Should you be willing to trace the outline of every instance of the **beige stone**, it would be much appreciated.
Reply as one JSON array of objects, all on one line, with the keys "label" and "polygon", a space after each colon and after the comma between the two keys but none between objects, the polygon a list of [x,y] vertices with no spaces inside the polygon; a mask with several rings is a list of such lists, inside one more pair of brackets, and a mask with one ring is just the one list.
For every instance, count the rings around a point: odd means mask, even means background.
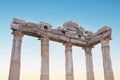
[{"label": "beige stone", "polygon": [[20,76],[20,71],[21,57],[21,45],[23,33],[19,31],[13,31],[14,38],[13,41],[12,49],[11,58],[10,66],[9,79],[7,80],[19,80]]},{"label": "beige stone", "polygon": [[114,80],[114,78],[113,73],[111,60],[110,53],[109,39],[110,38],[106,38],[101,40],[102,53],[103,61],[104,75],[104,79],[107,80]]},{"label": "beige stone", "polygon": [[93,66],[92,55],[91,51],[92,47],[91,46],[89,47],[84,47],[86,60],[86,70],[87,76],[87,80],[94,80],[94,75]]},{"label": "beige stone", "polygon": [[73,70],[73,64],[72,51],[72,44],[70,43],[66,43],[64,44],[65,46],[65,65],[66,69],[65,67],[66,73],[66,80],[74,80],[74,76],[73,73],[74,75]]},{"label": "beige stone", "polygon": [[112,29],[107,26],[102,27],[104,28],[99,29],[96,33],[97,34],[99,34],[109,30],[110,30]]},{"label": "beige stone", "polygon": [[25,26],[26,24],[27,23],[23,20],[19,20],[21,19],[14,18],[13,21],[13,23],[18,24],[22,24],[20,25]]},{"label": "beige stone", "polygon": [[41,75],[40,80],[49,80],[49,39],[47,37],[43,37],[39,39],[41,39]]},{"label": "beige stone", "polygon": [[52,25],[51,25],[48,23],[44,22],[40,22],[39,25],[41,28],[41,30],[50,31],[51,33],[52,29]]},{"label": "beige stone", "polygon": [[65,31],[65,36],[72,38],[76,38],[74,39],[78,38],[78,35],[74,33],[66,32]]},{"label": "beige stone", "polygon": [[49,40],[61,43],[63,43],[65,47],[65,64],[66,80],[74,80],[73,62],[72,55],[72,46],[76,46],[81,47],[85,50],[86,60],[86,68],[87,80],[94,80],[93,62],[92,59],[92,51],[91,53],[92,47],[90,46],[93,46],[101,42],[103,59],[103,64],[105,80],[114,80],[114,76],[113,74],[111,61],[110,54],[110,48],[109,41],[111,38],[112,31],[110,27],[105,26],[99,30],[95,33],[93,33],[90,31],[88,31],[83,28],[76,23],[75,23],[71,21],[65,22],[62,27],[59,26],[58,28],[54,29],[52,29],[52,25],[49,25],[51,24],[45,22],[41,22],[38,24],[30,22],[26,22],[26,21],[14,18],[12,23],[11,24],[11,28],[13,31],[14,38],[13,41],[13,46],[11,56],[10,69],[9,76],[9,80],[19,80],[20,74],[20,66],[21,44],[23,35],[27,35],[35,37],[40,39],[41,41],[41,71],[40,80],[49,80]]}]

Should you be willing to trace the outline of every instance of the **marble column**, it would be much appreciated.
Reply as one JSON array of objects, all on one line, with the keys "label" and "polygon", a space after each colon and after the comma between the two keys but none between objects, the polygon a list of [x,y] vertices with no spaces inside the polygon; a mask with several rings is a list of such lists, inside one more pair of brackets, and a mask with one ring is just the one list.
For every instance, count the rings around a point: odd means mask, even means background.
[{"label": "marble column", "polygon": [[14,36],[12,48],[11,59],[10,66],[9,79],[10,80],[19,80],[20,76],[20,65],[21,51],[21,45],[22,41],[23,33],[19,31],[13,31],[13,36]]},{"label": "marble column", "polygon": [[92,47],[84,47],[86,60],[86,68],[87,80],[94,80],[94,76],[93,65],[92,56],[92,52],[91,54]]},{"label": "marble column", "polygon": [[72,53],[72,44],[68,43],[65,43],[65,64],[66,76],[66,80],[74,80],[73,66],[73,62]]},{"label": "marble column", "polygon": [[49,39],[47,37],[43,37],[39,39],[41,39],[41,75],[40,80],[49,80]]},{"label": "marble column", "polygon": [[104,75],[104,79],[107,80],[114,80],[113,72],[112,67],[110,54],[110,50],[109,41],[111,39],[107,38],[106,39],[102,39],[101,42],[102,53],[103,61]]}]

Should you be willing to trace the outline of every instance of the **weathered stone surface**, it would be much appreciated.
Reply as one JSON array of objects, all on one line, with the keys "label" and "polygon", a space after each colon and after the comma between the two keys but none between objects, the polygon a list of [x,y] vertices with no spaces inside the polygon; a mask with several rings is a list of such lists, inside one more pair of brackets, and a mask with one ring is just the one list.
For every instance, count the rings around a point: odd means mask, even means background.
[{"label": "weathered stone surface", "polygon": [[25,24],[27,23],[23,20],[18,19],[14,18],[13,21],[13,23],[17,24],[21,24],[23,26],[27,25]]},{"label": "weathered stone surface", "polygon": [[[59,35],[67,38],[73,38],[80,41],[79,43],[83,41],[81,41],[82,38],[78,36],[82,36],[78,34],[80,32],[70,30],[66,30],[65,32],[65,28],[62,28],[60,27],[56,29],[52,29],[52,26],[50,24],[43,22],[39,23],[39,24],[28,22],[22,21],[24,20],[15,19],[11,24],[11,29],[14,30],[20,31],[27,35],[34,36],[34,37],[38,37],[47,35],[51,40],[55,40],[59,42],[67,42],[65,41],[57,40],[60,38],[58,37]],[[69,41],[68,39],[67,41]],[[82,45],[84,45],[83,43]],[[76,29],[77,31],[77,28]]]},{"label": "weathered stone surface", "polygon": [[35,28],[39,28],[39,25],[35,23],[27,22],[26,25],[31,28],[34,29]]},{"label": "weathered stone surface", "polygon": [[111,38],[111,32],[112,32],[110,28],[107,32],[106,30],[104,31],[102,32],[104,33],[98,34],[96,36],[96,32],[94,35],[93,33],[93,37],[88,41],[89,46],[91,43],[91,45],[95,45],[99,43],[101,40],[102,39],[106,38],[107,37]]},{"label": "weathered stone surface", "polygon": [[102,53],[103,61],[104,75],[104,79],[107,80],[114,80],[113,72],[112,67],[111,59],[110,54],[110,49],[109,42],[110,38],[104,38],[106,39],[102,39],[101,41],[101,45]]},{"label": "weathered stone surface", "polygon": [[48,23],[44,22],[40,22],[39,25],[41,28],[41,30],[52,31],[52,25],[51,25]]},{"label": "weathered stone surface", "polygon": [[[106,26],[99,30],[94,34],[92,32],[84,30],[81,26],[80,28],[79,25],[70,21],[64,23],[63,28],[61,27],[56,28],[58,29],[52,29],[52,26],[50,24],[43,22],[42,22],[39,24],[27,22],[23,21],[25,20],[13,19],[13,21],[11,25],[11,29],[15,30],[19,30],[26,34],[31,36],[38,37],[44,35],[44,36],[48,34],[53,34],[53,39],[52,38],[52,36],[47,36],[50,37],[51,40],[56,40],[55,39],[55,38],[57,38],[57,39],[56,39],[59,43],[58,38],[59,38],[57,35],[64,36],[64,37],[73,38],[75,40],[84,41],[90,45],[92,45],[90,44],[94,45],[100,42],[101,38],[104,38],[110,36],[111,38],[111,30],[110,28]],[[50,33],[47,32],[46,34],[46,31],[49,31]],[[56,36],[58,37],[56,37],[54,36]]]},{"label": "weathered stone surface", "polygon": [[109,30],[110,30],[112,29],[107,26],[104,26],[104,27],[98,30],[96,34],[99,34]]},{"label": "weathered stone surface", "polygon": [[69,21],[67,22],[66,22],[63,24],[64,30],[69,32],[70,31],[76,33],[82,34],[84,32],[84,28],[80,27],[82,26],[78,27],[80,26],[76,23],[71,22],[73,21]]},{"label": "weathered stone surface", "polygon": [[79,26],[78,24],[71,22],[73,21],[67,21],[69,22],[65,22],[63,25],[63,26],[67,31],[67,29],[70,30],[76,31]]},{"label": "weathered stone surface", "polygon": [[65,36],[70,37],[68,38],[73,38],[78,39],[78,35],[74,33],[66,32],[65,31]]},{"label": "weathered stone surface", "polygon": [[41,39],[41,75],[40,80],[49,80],[49,39],[47,37],[43,37],[39,39]]},{"label": "weathered stone surface", "polygon": [[92,50],[92,47],[85,47],[83,48],[85,52],[86,62],[86,70],[87,76],[87,80],[94,80],[94,75],[93,66],[92,53],[91,54]]},{"label": "weathered stone surface", "polygon": [[65,65],[66,69],[65,67],[66,75],[66,80],[74,80],[73,66],[73,62],[72,53],[72,44],[70,43],[65,43]]},{"label": "weathered stone surface", "polygon": [[89,31],[84,31],[83,33],[83,37],[84,36],[86,40],[88,40],[92,39],[93,35],[93,32]]},{"label": "weathered stone surface", "polygon": [[[9,80],[19,80],[20,72],[20,57],[21,45],[22,37],[23,35],[27,35],[39,38],[41,41],[41,75],[40,79],[43,80],[49,80],[49,40],[55,41],[58,42],[65,44],[65,63],[66,69],[65,67],[66,73],[66,80],[74,80],[73,68],[72,51],[72,46],[76,46],[83,47],[85,51],[86,55],[86,66],[87,76],[87,80],[94,80],[94,76],[93,67],[91,48],[90,46],[93,46],[101,42],[102,46],[103,64],[104,70],[105,80],[114,80],[114,79],[111,62],[110,55],[109,41],[111,39],[111,35],[112,31],[110,27],[105,26],[99,30],[95,33],[94,34],[90,31],[85,30],[80,26],[78,24],[71,21],[65,22],[63,26],[64,27],[59,27],[55,29],[52,29],[52,25],[49,25],[51,24],[45,22],[41,22],[38,24],[30,22],[26,22],[23,20],[21,20],[14,18],[12,23],[11,24],[11,28],[13,31],[14,38],[13,42],[13,46],[11,58],[10,71],[9,76]],[[108,39],[109,37],[109,40]]]},{"label": "weathered stone surface", "polygon": [[12,49],[11,58],[10,67],[9,76],[8,80],[19,80],[20,76],[20,71],[21,57],[21,45],[22,41],[23,33],[19,31],[13,31],[14,38],[13,41]]},{"label": "weathered stone surface", "polygon": [[11,23],[11,29],[16,30],[20,30],[20,25],[18,24]]},{"label": "weathered stone surface", "polygon": [[[85,47],[85,45],[81,43],[80,42],[81,42],[83,41],[87,43],[89,44],[87,45],[94,45],[100,42],[101,38],[104,38],[109,36],[110,38],[111,36],[111,30],[110,28],[106,26],[102,28],[95,33],[94,34],[90,31],[83,30],[85,29],[81,27],[78,27],[80,26],[76,23],[74,23],[71,21],[65,22],[63,26],[64,27],[60,27],[60,26],[56,29],[52,29],[52,26],[49,24],[44,22],[40,22],[39,24],[28,22],[23,21],[25,20],[21,20],[14,18],[12,23],[11,24],[11,29],[20,31],[26,34],[27,35],[33,36],[36,37],[44,36],[48,34],[52,34],[49,36],[48,36],[51,40],[55,40],[59,42],[65,42],[67,41],[62,41],[58,40],[60,34],[60,36],[63,36],[67,38],[71,38],[75,40],[79,40],[80,41],[79,44],[80,43],[79,45],[84,45]],[[58,37],[55,37],[56,36]]]},{"label": "weathered stone surface", "polygon": [[53,34],[60,35],[65,35],[63,31],[62,33],[62,31],[57,29],[53,29],[52,32]]}]

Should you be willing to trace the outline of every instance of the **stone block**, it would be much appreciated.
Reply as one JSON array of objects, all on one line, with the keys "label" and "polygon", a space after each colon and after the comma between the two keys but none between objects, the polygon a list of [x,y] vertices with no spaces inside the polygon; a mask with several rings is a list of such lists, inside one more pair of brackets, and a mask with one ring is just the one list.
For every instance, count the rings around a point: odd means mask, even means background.
[{"label": "stone block", "polygon": [[80,26],[78,28],[80,33],[81,31],[83,33],[84,32],[84,28]]},{"label": "stone block", "polygon": [[104,27],[98,30],[95,34],[97,35],[106,31],[111,30],[111,28],[107,26],[104,26]]},{"label": "stone block", "polygon": [[76,33],[65,32],[65,36],[69,37],[70,38],[78,38],[78,35],[74,34]]},{"label": "stone block", "polygon": [[49,37],[54,39],[58,39],[59,36],[51,33],[48,34]]},{"label": "stone block", "polygon": [[72,41],[70,42],[74,44],[78,44],[81,45],[79,44],[86,45],[87,45],[87,42],[82,41],[73,39],[69,40]]},{"label": "stone block", "polygon": [[19,30],[20,25],[18,24],[11,23],[11,29],[15,30]]},{"label": "stone block", "polygon": [[35,29],[39,28],[39,25],[35,23],[27,22],[27,26],[31,28],[31,29]]},{"label": "stone block", "polygon": [[52,32],[54,34],[59,35],[63,35],[65,34],[61,31],[56,29],[53,29]]},{"label": "stone block", "polygon": [[77,34],[77,31],[67,30],[66,31],[66,32],[73,33],[73,34]]},{"label": "stone block", "polygon": [[70,38],[68,38],[64,36],[59,36],[59,39],[65,42],[65,41],[68,42],[69,42]]},{"label": "stone block", "polygon": [[50,23],[40,22],[39,25],[41,28],[41,30],[50,31],[51,33],[52,29],[52,25],[48,24]]},{"label": "stone block", "polygon": [[79,26],[77,23],[73,23],[72,21],[67,21],[69,22],[65,22],[63,25],[63,27],[69,30],[71,30],[76,31]]},{"label": "stone block", "polygon": [[27,25],[25,24],[27,23],[23,20],[18,19],[14,18],[13,21],[13,23],[22,25],[23,26]]}]

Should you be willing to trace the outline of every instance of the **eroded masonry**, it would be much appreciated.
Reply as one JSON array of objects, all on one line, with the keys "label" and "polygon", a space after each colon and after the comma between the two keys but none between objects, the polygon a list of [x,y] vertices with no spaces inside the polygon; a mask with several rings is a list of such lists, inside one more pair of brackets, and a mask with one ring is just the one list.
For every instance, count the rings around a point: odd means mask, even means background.
[{"label": "eroded masonry", "polygon": [[65,64],[66,80],[74,80],[73,66],[72,51],[72,46],[76,46],[81,47],[83,48],[85,52],[86,64],[86,70],[87,80],[94,80],[94,75],[93,66],[92,55],[91,51],[94,45],[101,43],[101,47],[102,53],[103,62],[104,76],[105,80],[114,80],[113,72],[112,67],[110,55],[110,49],[109,40],[111,40],[111,35],[112,29],[106,26],[105,26],[99,30],[95,33],[90,32],[92,31],[87,31],[76,23],[75,23],[71,21],[65,22],[63,25],[63,27],[59,27],[56,29],[52,29],[52,26],[49,24],[44,22],[40,22],[39,24],[28,22],[23,21],[25,20],[13,19],[13,21],[11,24],[12,33],[14,37],[13,39],[13,43],[11,57],[10,69],[9,76],[9,80],[19,80],[20,74],[21,53],[21,49],[22,37],[25,35],[27,35],[38,38],[40,41],[41,39],[41,71],[40,80],[49,80],[49,42],[50,40],[55,41],[61,43],[63,43],[65,47]]}]

